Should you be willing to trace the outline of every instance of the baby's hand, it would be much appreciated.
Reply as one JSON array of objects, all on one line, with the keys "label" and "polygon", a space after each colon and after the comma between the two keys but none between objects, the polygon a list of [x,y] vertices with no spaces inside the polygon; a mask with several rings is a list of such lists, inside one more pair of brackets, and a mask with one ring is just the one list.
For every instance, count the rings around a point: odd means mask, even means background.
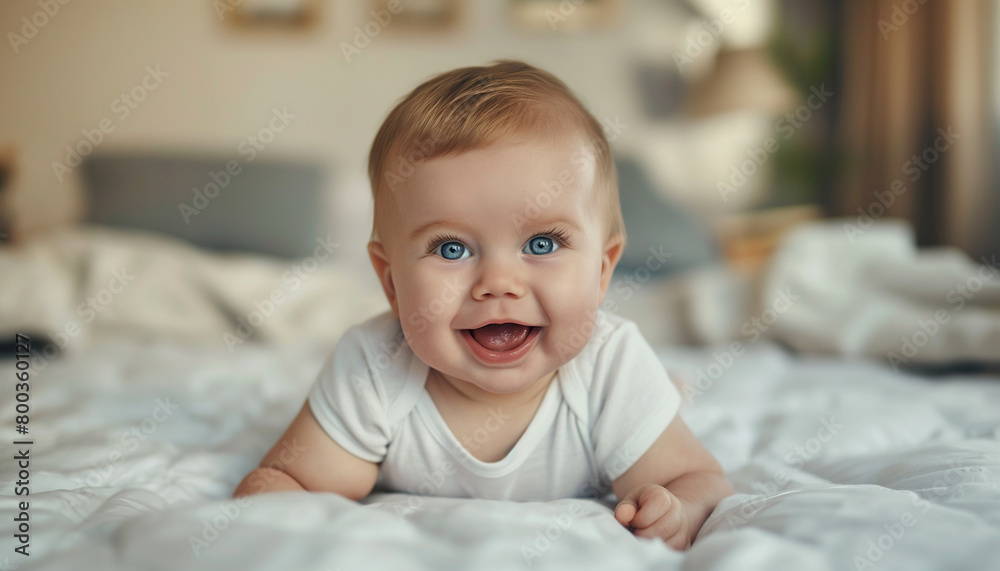
[{"label": "baby's hand", "polygon": [[629,528],[636,536],[648,538],[659,537],[671,547],[680,550],[686,550],[691,544],[688,519],[683,505],[677,497],[663,486],[652,484],[646,484],[633,488],[618,504],[614,513],[616,519],[623,525]]}]

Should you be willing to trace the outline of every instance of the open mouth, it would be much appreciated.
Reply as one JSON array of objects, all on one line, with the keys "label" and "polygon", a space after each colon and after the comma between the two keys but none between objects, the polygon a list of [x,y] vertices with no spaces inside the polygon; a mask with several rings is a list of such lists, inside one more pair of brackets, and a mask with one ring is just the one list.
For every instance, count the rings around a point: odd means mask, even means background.
[{"label": "open mouth", "polygon": [[513,323],[499,323],[486,325],[476,329],[465,329],[461,330],[462,335],[476,356],[480,360],[490,364],[510,363],[519,359],[527,353],[533,346],[542,328]]}]

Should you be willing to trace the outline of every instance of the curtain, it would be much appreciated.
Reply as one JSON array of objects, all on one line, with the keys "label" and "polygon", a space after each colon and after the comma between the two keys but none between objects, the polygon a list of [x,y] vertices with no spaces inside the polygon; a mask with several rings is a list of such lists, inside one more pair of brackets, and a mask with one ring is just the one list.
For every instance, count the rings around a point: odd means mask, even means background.
[{"label": "curtain", "polygon": [[994,0],[847,0],[843,6],[841,29],[842,104],[837,136],[842,150],[842,166],[830,207],[833,213],[854,218],[861,224],[887,216],[906,218],[913,223],[920,245],[955,245],[976,258],[985,255],[991,231],[995,226],[992,149],[993,129],[993,72]]}]

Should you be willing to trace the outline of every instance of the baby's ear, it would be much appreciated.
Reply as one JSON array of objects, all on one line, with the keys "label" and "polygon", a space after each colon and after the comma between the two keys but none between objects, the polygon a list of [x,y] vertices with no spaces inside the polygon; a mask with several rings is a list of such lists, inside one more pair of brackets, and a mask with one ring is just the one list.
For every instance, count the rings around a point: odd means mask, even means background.
[{"label": "baby's ear", "polygon": [[398,305],[389,262],[388,257],[382,244],[376,241],[372,241],[368,243],[368,250],[371,262],[394,314],[399,317]]},{"label": "baby's ear", "polygon": [[602,258],[600,296],[602,302],[606,291],[609,286],[613,272],[624,251],[625,241],[623,235],[611,236],[605,244]]}]

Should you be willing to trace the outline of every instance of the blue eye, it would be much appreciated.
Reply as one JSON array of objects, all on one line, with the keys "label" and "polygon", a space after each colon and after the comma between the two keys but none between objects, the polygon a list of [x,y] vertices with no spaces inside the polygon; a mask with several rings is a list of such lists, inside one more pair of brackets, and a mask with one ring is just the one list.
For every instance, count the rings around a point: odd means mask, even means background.
[{"label": "blue eye", "polygon": [[442,244],[436,249],[435,253],[448,260],[457,260],[465,257],[469,254],[469,250],[460,242],[454,241],[450,241]]},{"label": "blue eye", "polygon": [[543,255],[552,253],[559,247],[552,238],[545,236],[536,236],[531,238],[522,251],[525,253],[537,255]]}]

